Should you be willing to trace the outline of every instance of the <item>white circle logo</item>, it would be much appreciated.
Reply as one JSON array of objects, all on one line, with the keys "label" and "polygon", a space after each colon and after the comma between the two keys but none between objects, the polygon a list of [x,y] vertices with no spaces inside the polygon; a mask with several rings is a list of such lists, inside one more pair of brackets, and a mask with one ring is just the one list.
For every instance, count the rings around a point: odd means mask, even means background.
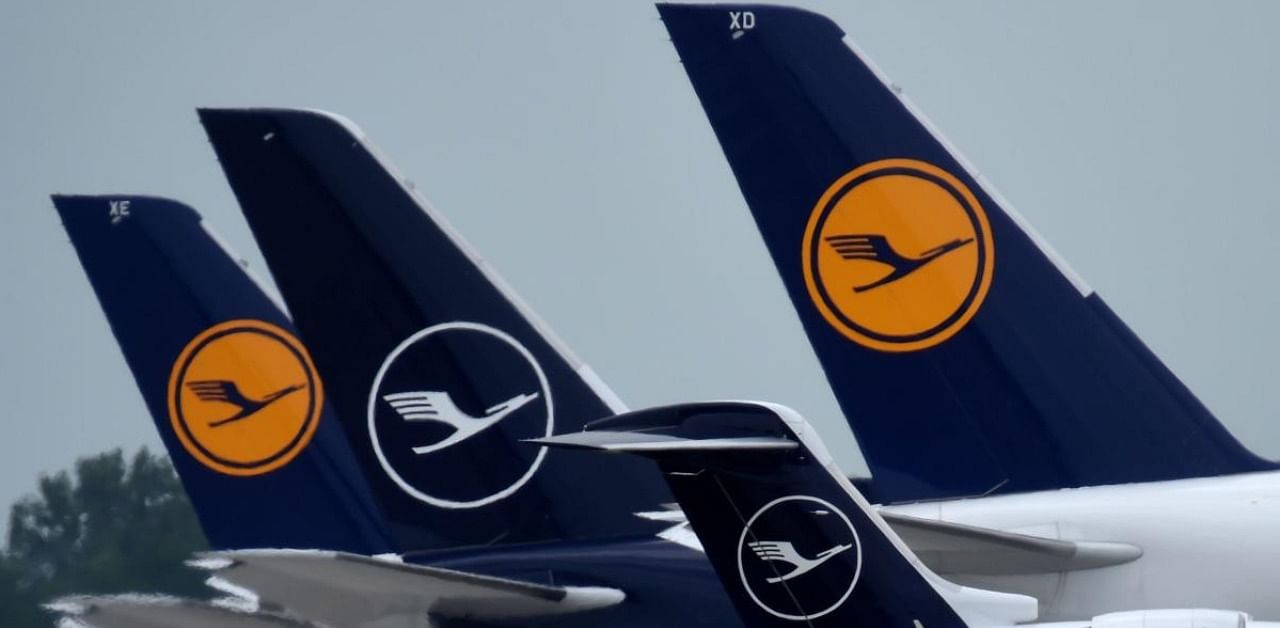
[{"label": "white circle logo", "polygon": [[418,500],[440,508],[459,509],[482,507],[512,495],[531,479],[547,455],[547,447],[532,448],[520,445],[519,440],[554,435],[553,403],[547,377],[532,353],[511,335],[487,325],[470,322],[449,322],[428,327],[408,337],[389,353],[375,376],[369,397],[367,415],[371,443],[381,467],[400,488]]},{"label": "white circle logo", "polygon": [[849,518],[831,503],[813,496],[791,495],[768,502],[747,521],[738,543],[738,571],[742,584],[753,601],[762,609],[779,618],[796,621],[809,621],[831,613],[842,605],[853,592],[860,574],[862,553],[859,538]]}]

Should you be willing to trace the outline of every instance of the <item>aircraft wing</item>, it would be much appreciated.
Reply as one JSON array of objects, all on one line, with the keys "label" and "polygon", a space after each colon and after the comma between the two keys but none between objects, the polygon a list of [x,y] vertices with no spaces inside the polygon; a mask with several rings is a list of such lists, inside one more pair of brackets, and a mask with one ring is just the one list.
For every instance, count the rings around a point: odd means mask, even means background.
[{"label": "aircraft wing", "polygon": [[[1141,547],[1125,543],[1065,540],[911,516],[897,513],[881,508],[879,513],[918,557],[933,571],[942,575],[960,574],[971,575],[1020,575],[1062,572],[1118,565],[1130,562],[1142,556]],[[636,513],[642,517],[675,525],[658,536],[702,551],[701,543],[688,527],[685,514],[673,506],[661,511]]]},{"label": "aircraft wing", "polygon": [[488,621],[519,620],[580,612],[611,606],[622,602],[626,594],[616,589],[601,587],[550,586],[401,562],[398,558],[374,558],[340,552],[312,550],[239,550],[201,553],[192,565],[213,570],[218,578],[253,591],[264,606],[278,605],[296,614],[329,625],[360,625],[388,617],[427,617]]},{"label": "aircraft wing", "polygon": [[1141,548],[1126,543],[1062,540],[1010,532],[989,528],[908,516],[881,509],[880,514],[923,562],[938,574],[1012,575],[1062,572],[1125,564],[1142,556]]},{"label": "aircraft wing", "polygon": [[46,609],[69,621],[58,625],[77,625],[98,628],[314,628],[316,624],[274,613],[251,612],[200,601],[155,595],[72,596],[59,599],[46,605]]}]

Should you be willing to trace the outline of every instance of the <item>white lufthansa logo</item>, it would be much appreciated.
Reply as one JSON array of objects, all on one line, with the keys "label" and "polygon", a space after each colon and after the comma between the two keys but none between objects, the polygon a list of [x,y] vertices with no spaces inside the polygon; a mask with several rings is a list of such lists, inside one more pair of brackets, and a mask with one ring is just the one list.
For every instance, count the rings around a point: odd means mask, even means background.
[{"label": "white lufthansa logo", "polygon": [[[742,583],[749,596],[762,609],[779,618],[795,621],[809,621],[831,613],[842,605],[852,593],[858,581],[861,565],[861,550],[859,538],[850,520],[840,509],[820,498],[802,495],[790,495],[773,500],[761,507],[745,524],[738,543],[738,572]],[[843,557],[845,574],[851,574],[849,583],[836,600],[800,600],[795,597],[796,589],[788,593],[778,587],[787,587],[790,581],[815,571],[837,557]],[[836,517],[830,524],[837,538],[847,532],[847,536],[830,547],[805,553],[796,549],[793,539],[784,539],[786,529],[794,527],[797,516]],[[779,602],[799,606],[800,612],[789,612],[776,608]],[[810,606],[822,608],[814,612],[806,612]],[[750,569],[744,561],[757,561]]]},{"label": "white lufthansa logo", "polygon": [[[397,466],[415,465],[417,461],[462,445],[493,428],[526,407],[536,409],[541,406],[545,413],[545,429],[529,436],[551,436],[554,432],[553,406],[547,377],[531,352],[512,336],[500,330],[478,323],[459,321],[430,326],[408,337],[389,353],[375,376],[368,401],[367,418],[372,447],[382,468],[399,487],[414,498],[437,507],[453,509],[477,508],[499,501],[515,493],[534,476],[547,454],[547,447],[542,447],[523,473],[501,488],[478,496],[442,496],[435,490],[397,470]],[[450,333],[482,334],[488,337],[488,346],[500,348],[502,361],[523,360],[537,380],[531,378],[526,390],[511,391],[514,395],[482,410],[466,411],[459,407],[453,395],[442,386],[420,386],[383,390],[384,381],[400,357],[431,339],[439,339]],[[393,417],[404,426],[431,425],[447,431],[446,435],[421,442],[383,442],[379,434],[379,407],[391,410],[383,414],[383,422]],[[463,373],[474,378],[481,373]],[[441,356],[457,360],[459,356]]]}]

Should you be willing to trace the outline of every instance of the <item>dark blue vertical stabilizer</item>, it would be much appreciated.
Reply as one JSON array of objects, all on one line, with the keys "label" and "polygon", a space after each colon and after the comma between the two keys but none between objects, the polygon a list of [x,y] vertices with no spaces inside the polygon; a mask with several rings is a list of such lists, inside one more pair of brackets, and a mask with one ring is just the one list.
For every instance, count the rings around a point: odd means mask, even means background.
[{"label": "dark blue vertical stabilizer", "polygon": [[[847,481],[803,419],[784,407],[750,402],[707,402],[640,410],[596,422],[584,432],[553,437],[543,441],[557,446],[636,454],[655,459],[746,626],[760,628],[802,625],[815,627],[892,626],[964,627],[965,622],[952,605],[963,590],[928,572]],[[983,612],[1002,616],[992,625],[1008,625],[1034,617],[1035,602],[1028,597],[981,593],[989,604]]]},{"label": "dark blue vertical stabilizer", "polygon": [[260,548],[332,549],[371,554],[391,551],[389,537],[339,424],[324,402],[324,389],[284,314],[203,226],[197,212],[175,201],[141,196],[54,196],[55,205],[213,548]]},{"label": "dark blue vertical stabilizer", "polygon": [[1035,235],[916,114],[868,62],[846,44],[841,28],[821,15],[790,8],[747,5],[660,5],[658,9],[873,475],[876,498],[891,502],[1219,475],[1276,468],[1245,449],[1080,279],[1074,276]]},{"label": "dark blue vertical stabilizer", "polygon": [[202,110],[200,115],[214,148],[297,325],[306,340],[377,495],[404,546],[419,549],[466,545],[601,537],[653,531],[652,525],[633,514],[657,508],[670,497],[661,480],[633,460],[608,461],[521,445],[519,440],[576,428],[614,412],[590,371],[568,354],[428,207],[414,196],[351,123],[326,113],[291,110]]}]

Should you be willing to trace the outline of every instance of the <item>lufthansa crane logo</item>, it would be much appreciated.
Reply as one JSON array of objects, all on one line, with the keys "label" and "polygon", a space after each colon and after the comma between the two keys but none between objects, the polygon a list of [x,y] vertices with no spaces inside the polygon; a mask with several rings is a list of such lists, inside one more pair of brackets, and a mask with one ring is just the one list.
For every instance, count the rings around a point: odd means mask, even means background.
[{"label": "lufthansa crane logo", "polygon": [[548,451],[513,445],[521,440],[553,435],[553,409],[548,379],[532,353],[514,337],[498,329],[474,322],[457,321],[431,326],[408,337],[387,356],[374,380],[368,404],[368,427],[373,450],[384,472],[408,495],[433,506],[451,509],[475,508],[499,501],[515,493],[535,475]]},{"label": "lufthansa crane logo", "polygon": [[210,327],[188,343],[173,366],[168,387],[168,404],[172,428],[184,448],[203,465],[222,473],[241,476],[259,475],[284,466],[302,451],[315,433],[323,404],[323,392],[319,377],[304,347],[293,335],[277,326],[258,320],[233,320]]},{"label": "lufthansa crane logo", "polygon": [[808,495],[792,495],[773,500],[763,506],[749,519],[740,536],[738,547],[738,569],[742,584],[752,600],[766,612],[783,619],[797,621],[810,621],[836,610],[850,597],[858,581],[861,565],[861,545],[854,526],[845,514],[828,501]]},{"label": "lufthansa crane logo", "polygon": [[956,177],[933,165],[910,159],[888,159],[865,164],[842,176],[829,187],[815,206],[805,230],[802,265],[808,294],[825,320],[844,336],[864,346],[883,351],[902,352],[926,349],[945,341],[964,327],[979,309],[991,283],[994,266],[993,240],[987,217],[973,193]]}]

